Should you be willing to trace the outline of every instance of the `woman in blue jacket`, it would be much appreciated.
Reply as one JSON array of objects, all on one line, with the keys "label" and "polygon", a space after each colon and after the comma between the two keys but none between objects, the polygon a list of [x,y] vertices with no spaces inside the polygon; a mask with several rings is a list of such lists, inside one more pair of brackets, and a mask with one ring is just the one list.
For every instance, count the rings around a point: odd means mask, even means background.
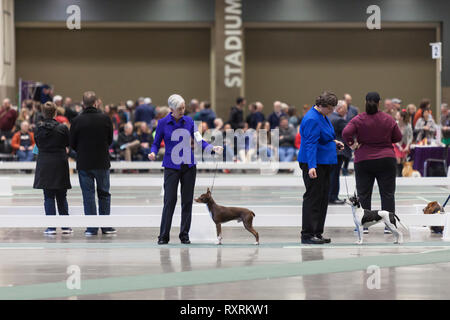
[{"label": "woman in blue jacket", "polygon": [[344,148],[343,143],[336,140],[334,129],[327,116],[333,112],[334,108],[337,104],[337,99],[336,94],[324,91],[316,100],[316,105],[311,108],[304,117],[300,126],[301,144],[298,156],[298,161],[303,173],[303,178],[306,190],[303,196],[302,221],[301,242],[307,244],[320,244],[329,243],[332,241],[323,237],[324,227],[328,204],[328,199],[331,165],[337,164],[337,155],[336,148]]},{"label": "woman in blue jacket", "polygon": [[157,125],[155,138],[151,148],[151,152],[148,157],[153,162],[155,159],[163,139],[166,147],[162,165],[164,168],[164,204],[160,228],[160,234],[158,238],[158,244],[167,244],[170,239],[170,232],[174,210],[176,205],[178,184],[181,183],[181,223],[179,237],[182,244],[190,244],[189,233],[191,222],[193,198],[196,175],[196,162],[192,148],[191,140],[195,141],[202,149],[207,151],[221,154],[223,151],[223,147],[210,145],[203,139],[191,117],[184,116],[185,110],[185,101],[180,95],[174,94],[169,97],[168,101],[168,105],[171,111],[167,116],[159,120]]}]

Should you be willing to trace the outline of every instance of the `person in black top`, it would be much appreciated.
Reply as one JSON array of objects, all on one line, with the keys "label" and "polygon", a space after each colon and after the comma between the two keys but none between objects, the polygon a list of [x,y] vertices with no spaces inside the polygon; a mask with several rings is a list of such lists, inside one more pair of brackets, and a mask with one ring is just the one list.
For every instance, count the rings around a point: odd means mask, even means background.
[{"label": "person in black top", "polygon": [[255,103],[250,103],[248,106],[248,111],[249,113],[247,114],[245,122],[246,122],[247,126],[247,127],[251,127],[250,126],[252,119],[252,115],[256,112],[257,108],[257,104]]},{"label": "person in black top", "polygon": [[[333,164],[331,167],[330,180],[329,198],[328,200],[330,204],[343,204],[346,202],[338,198],[339,193],[340,189],[340,173],[343,163],[347,160],[351,159],[352,155],[351,149],[347,145],[341,150],[337,150],[337,164]],[[339,100],[335,109],[333,113],[328,116],[330,121],[333,126],[336,136],[336,140],[343,142],[342,133],[343,130],[348,123],[347,118],[348,108],[347,110],[348,104],[343,100]]]},{"label": "person in black top", "polygon": [[[37,126],[35,139],[38,150],[37,160],[33,188],[38,189],[43,189],[44,195],[44,206],[46,215],[56,215],[55,198],[57,204],[59,215],[68,215],[67,189],[71,189],[67,151],[69,144],[69,131],[66,125],[60,124],[54,119],[56,115],[56,106],[51,102],[46,102],[43,109],[44,117],[43,121],[39,122]],[[56,234],[56,228],[49,227],[44,233],[50,235]],[[72,228],[62,228],[62,233],[68,234],[72,232]]]},{"label": "person in black top", "polygon": [[129,121],[124,127],[124,131],[119,134],[118,143],[120,148],[120,152],[121,156],[125,158],[125,161],[132,161],[133,156],[137,154],[140,149],[140,142],[137,136],[133,131],[133,126]]},{"label": "person in black top", "polygon": [[231,109],[229,121],[228,121],[233,129],[235,130],[240,128],[244,128],[243,114],[243,110],[245,106],[246,102],[245,98],[241,97],[238,97],[236,101],[236,106],[232,107]]},{"label": "person in black top", "polygon": [[260,102],[256,102],[256,111],[252,113],[251,117],[250,118],[249,128],[257,130],[259,130],[262,126],[265,120],[265,117],[262,111],[264,107],[262,103]]},{"label": "person in black top", "polygon": [[[70,145],[77,153],[77,167],[83,198],[84,211],[86,215],[97,215],[95,199],[95,180],[97,187],[97,192],[99,204],[99,215],[110,215],[110,210],[111,196],[109,192],[110,186],[110,162],[109,147],[112,143],[113,139],[113,125],[111,119],[105,114],[97,109],[97,98],[94,92],[89,91],[84,93],[83,98],[83,105],[84,109],[80,115],[73,119],[70,131]],[[90,236],[97,235],[98,228],[88,227],[85,233],[86,236]],[[112,228],[102,227],[103,234],[109,234],[117,232]]]},{"label": "person in black top", "polygon": [[137,135],[136,135],[140,143],[140,151],[139,151],[142,156],[144,161],[148,160],[147,155],[151,152],[150,148],[153,142],[153,138],[152,133],[146,123],[141,123],[139,127],[137,129]]}]

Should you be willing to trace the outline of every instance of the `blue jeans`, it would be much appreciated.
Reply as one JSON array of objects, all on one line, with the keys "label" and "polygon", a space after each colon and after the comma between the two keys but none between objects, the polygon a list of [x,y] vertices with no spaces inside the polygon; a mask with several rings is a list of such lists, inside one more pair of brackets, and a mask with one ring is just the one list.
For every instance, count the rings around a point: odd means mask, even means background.
[{"label": "blue jeans", "polygon": [[[110,169],[101,170],[103,169],[99,169],[97,170],[79,170],[79,181],[82,192],[84,209],[85,215],[97,215],[95,196],[95,183],[97,186],[97,193],[99,205],[99,215],[110,215],[110,210],[111,196],[109,192],[110,186]],[[98,232],[98,227],[88,227],[86,231],[96,233]],[[112,229],[109,227],[102,227],[103,232]]]},{"label": "blue jeans", "polygon": [[259,159],[260,159],[265,162],[272,160],[273,160],[272,158],[273,154],[272,149],[267,147],[268,146],[263,146],[265,147],[260,147],[259,152]]},{"label": "blue jeans", "polygon": [[[45,215],[56,215],[55,198],[57,206],[59,215],[69,215],[68,209],[67,194],[67,190],[65,189],[58,190],[44,189],[44,201]],[[57,228],[51,227],[47,229],[55,230]],[[62,229],[67,229],[66,227]]]},{"label": "blue jeans", "polygon": [[227,162],[233,162],[234,160],[234,149],[229,145],[224,145],[223,160],[223,161]]},{"label": "blue jeans", "polygon": [[143,155],[143,161],[149,161],[148,156],[148,154],[152,153],[150,148],[142,148],[142,146],[139,152]]},{"label": "blue jeans", "polygon": [[293,159],[295,152],[295,148],[293,147],[279,147],[279,154],[280,162],[289,162],[293,161]]},{"label": "blue jeans", "polygon": [[24,150],[26,151],[17,150],[16,154],[18,158],[19,162],[28,162],[33,161],[34,157],[34,155],[32,152],[32,150]]}]

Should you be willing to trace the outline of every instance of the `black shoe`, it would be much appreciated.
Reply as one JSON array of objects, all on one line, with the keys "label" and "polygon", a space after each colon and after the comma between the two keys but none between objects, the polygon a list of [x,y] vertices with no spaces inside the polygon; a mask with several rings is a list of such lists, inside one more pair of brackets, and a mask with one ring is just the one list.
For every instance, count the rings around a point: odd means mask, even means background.
[{"label": "black shoe", "polygon": [[188,239],[184,239],[180,241],[182,242],[180,243],[185,244],[191,244],[190,240]]},{"label": "black shoe", "polygon": [[341,205],[345,203],[345,200],[337,199],[329,201],[329,204],[336,205]]},{"label": "black shoe", "polygon": [[309,238],[302,238],[301,243],[304,244],[323,244],[325,243],[324,240],[316,237],[313,237]]},{"label": "black shoe", "polygon": [[321,235],[320,235],[315,236],[319,239],[323,240],[324,244],[331,243],[331,239],[329,238],[325,238]]},{"label": "black shoe", "polygon": [[102,234],[115,234],[118,232],[113,228],[105,228],[107,229],[102,229]]},{"label": "black shoe", "polygon": [[169,241],[167,240],[158,240],[158,245],[161,245],[168,244]]}]

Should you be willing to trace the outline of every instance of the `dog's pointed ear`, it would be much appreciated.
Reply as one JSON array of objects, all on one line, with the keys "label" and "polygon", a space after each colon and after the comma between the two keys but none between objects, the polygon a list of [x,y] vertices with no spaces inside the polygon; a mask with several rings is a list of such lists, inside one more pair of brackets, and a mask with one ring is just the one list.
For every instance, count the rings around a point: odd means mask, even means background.
[{"label": "dog's pointed ear", "polygon": [[208,187],[207,189],[207,193],[210,194],[211,192],[210,193],[210,188]]}]

